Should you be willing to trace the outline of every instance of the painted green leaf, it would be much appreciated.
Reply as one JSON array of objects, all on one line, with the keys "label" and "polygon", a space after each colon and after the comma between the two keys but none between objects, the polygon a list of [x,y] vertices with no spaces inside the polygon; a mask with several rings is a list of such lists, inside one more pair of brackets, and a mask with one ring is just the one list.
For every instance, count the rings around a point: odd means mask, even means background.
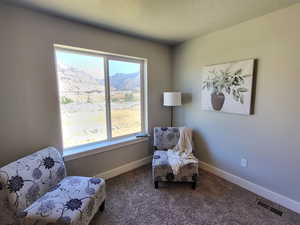
[{"label": "painted green leaf", "polygon": [[241,74],[242,70],[243,69],[240,69],[236,71],[235,74],[236,75],[237,75]]},{"label": "painted green leaf", "polygon": [[226,87],[226,91],[229,95],[231,91],[231,88],[230,87]]},{"label": "painted green leaf", "polygon": [[246,88],[240,87],[242,88],[238,88],[237,91],[240,92],[248,92],[248,89]]},{"label": "painted green leaf", "polygon": [[244,96],[240,96],[240,103],[243,104],[244,104]]},{"label": "painted green leaf", "polygon": [[244,75],[242,75],[243,78],[250,77],[253,75],[247,74]]},{"label": "painted green leaf", "polygon": [[235,102],[236,101],[240,100],[239,99],[239,98],[236,94],[234,97]]}]

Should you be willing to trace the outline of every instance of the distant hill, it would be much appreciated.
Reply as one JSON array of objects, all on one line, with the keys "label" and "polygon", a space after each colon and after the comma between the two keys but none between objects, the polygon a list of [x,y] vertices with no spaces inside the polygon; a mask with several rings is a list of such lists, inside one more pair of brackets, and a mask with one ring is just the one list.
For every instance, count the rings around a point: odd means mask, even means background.
[{"label": "distant hill", "polygon": [[[104,79],[98,79],[90,74],[82,70],[69,66],[61,64],[58,64],[57,68],[59,77],[61,82],[60,83],[62,90],[69,92],[75,92],[79,91],[80,92],[93,91],[100,92],[104,91]],[[111,90],[115,90],[119,91],[126,90],[135,90],[139,89],[140,85],[140,77],[138,72],[136,73],[132,73],[128,74],[118,73],[110,77],[110,86]]]},{"label": "distant hill", "polygon": [[102,83],[101,79],[98,79],[86,72],[73,67],[67,66],[62,64],[58,64],[57,67],[58,74],[60,81],[60,85],[62,89],[63,90],[67,92],[79,92],[92,91],[90,90],[96,91],[100,91],[98,92],[104,91],[104,86]]},{"label": "distant hill", "polygon": [[128,74],[118,73],[112,76],[110,76],[110,88],[116,90],[135,90],[139,89],[140,85],[140,79],[139,72],[135,72],[137,73],[132,73]]}]

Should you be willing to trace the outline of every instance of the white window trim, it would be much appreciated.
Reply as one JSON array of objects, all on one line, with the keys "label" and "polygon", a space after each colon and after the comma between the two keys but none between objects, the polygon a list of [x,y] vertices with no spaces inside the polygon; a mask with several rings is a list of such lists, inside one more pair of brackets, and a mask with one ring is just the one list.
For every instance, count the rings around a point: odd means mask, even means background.
[{"label": "white window trim", "polygon": [[[147,59],[129,56],[110,53],[94,50],[85,49],[76,47],[67,46],[59,44],[54,44],[54,60],[56,62],[55,51],[56,49],[60,49],[70,51],[79,52],[92,55],[95,54],[104,58],[105,80],[105,87],[108,87],[105,92],[106,100],[106,112],[107,140],[99,142],[90,143],[83,145],[66,148],[63,149],[63,155],[66,161],[75,159],[102,152],[118,149],[125,146],[134,144],[146,141],[148,141],[148,137],[138,138],[136,137],[137,133],[130,134],[113,138],[112,135],[111,125],[110,100],[110,87],[108,84],[109,80],[108,61],[111,60],[120,60],[128,62],[133,62],[140,63],[141,67],[140,71],[141,81],[141,132],[148,133],[148,87],[147,64]],[[58,94],[59,92],[59,78],[57,75],[57,88]],[[63,134],[62,129],[61,116],[60,112],[61,134]],[[60,108],[59,94],[58,95],[58,103]],[[63,138],[61,135],[61,140],[63,144]],[[55,67],[57,65],[55,62]]]},{"label": "white window trim", "polygon": [[63,151],[63,156],[65,161],[68,161],[88,156],[96,154],[105,152],[119,149],[130,145],[134,145],[142,142],[146,142],[150,139],[147,137],[138,138],[134,136],[129,137],[116,140],[100,142],[83,145],[77,147],[69,148]]}]

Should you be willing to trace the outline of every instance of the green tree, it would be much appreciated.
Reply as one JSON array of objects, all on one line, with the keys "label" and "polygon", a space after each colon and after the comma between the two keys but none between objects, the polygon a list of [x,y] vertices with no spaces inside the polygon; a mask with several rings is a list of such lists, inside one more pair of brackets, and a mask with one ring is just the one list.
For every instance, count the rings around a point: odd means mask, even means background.
[{"label": "green tree", "polygon": [[61,104],[69,104],[74,102],[72,99],[65,96],[62,96],[61,99]]},{"label": "green tree", "polygon": [[134,100],[134,97],[132,93],[126,93],[125,96],[124,100],[125,102],[129,102]]}]

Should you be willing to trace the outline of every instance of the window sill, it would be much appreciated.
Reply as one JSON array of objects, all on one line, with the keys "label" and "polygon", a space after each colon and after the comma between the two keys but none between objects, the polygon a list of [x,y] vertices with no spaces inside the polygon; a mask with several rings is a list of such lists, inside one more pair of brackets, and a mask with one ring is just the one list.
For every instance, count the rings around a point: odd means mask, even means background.
[{"label": "window sill", "polygon": [[131,137],[123,138],[122,139],[105,142],[100,143],[96,143],[88,145],[75,147],[64,150],[63,156],[65,161],[68,161],[76,159],[95,154],[113,150],[130,145],[131,145],[142,142],[148,141],[148,137],[136,138],[138,137],[132,136]]}]

